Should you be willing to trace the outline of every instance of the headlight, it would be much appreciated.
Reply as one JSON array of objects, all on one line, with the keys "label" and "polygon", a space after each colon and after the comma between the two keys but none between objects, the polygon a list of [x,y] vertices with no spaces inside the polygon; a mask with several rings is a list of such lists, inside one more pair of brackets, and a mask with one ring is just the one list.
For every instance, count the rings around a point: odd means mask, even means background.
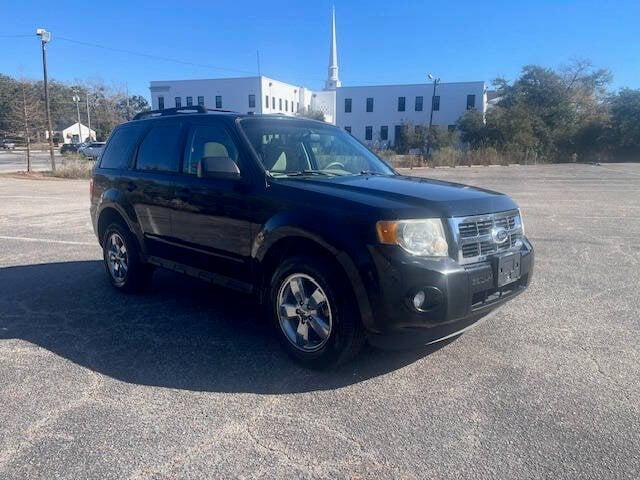
[{"label": "headlight", "polygon": [[381,221],[377,222],[376,227],[379,241],[384,244],[397,244],[410,254],[420,256],[433,256],[442,257],[448,255],[448,247],[441,219],[423,219],[417,220]]}]

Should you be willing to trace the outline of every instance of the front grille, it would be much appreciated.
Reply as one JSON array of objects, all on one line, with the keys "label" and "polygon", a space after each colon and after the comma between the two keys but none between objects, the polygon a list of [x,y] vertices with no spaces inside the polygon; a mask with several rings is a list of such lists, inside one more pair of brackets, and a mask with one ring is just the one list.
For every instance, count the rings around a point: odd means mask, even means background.
[{"label": "front grille", "polygon": [[[485,215],[461,218],[455,218],[451,220],[452,227],[458,246],[460,263],[470,263],[483,260],[487,256],[514,248],[518,239],[522,238],[523,233],[521,220],[518,210]],[[508,238],[502,243],[497,242],[493,237],[494,229],[505,228]]]}]

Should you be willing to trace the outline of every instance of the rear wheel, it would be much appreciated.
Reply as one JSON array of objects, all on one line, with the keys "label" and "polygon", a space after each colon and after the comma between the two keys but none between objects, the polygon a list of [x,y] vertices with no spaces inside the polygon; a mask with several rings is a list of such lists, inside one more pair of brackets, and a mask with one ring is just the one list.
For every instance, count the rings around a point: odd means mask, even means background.
[{"label": "rear wheel", "polygon": [[124,292],[139,292],[149,285],[152,274],[152,267],[141,260],[138,244],[130,231],[120,223],[112,223],[105,231],[103,241],[103,257],[106,271],[112,285],[117,289]]},{"label": "rear wheel", "polygon": [[348,360],[357,354],[364,342],[364,334],[358,310],[354,306],[351,290],[344,278],[337,269],[318,259],[310,257],[298,256],[286,259],[275,272],[272,278],[270,293],[270,301],[274,327],[285,350],[295,359],[306,366],[313,368],[330,368]]}]

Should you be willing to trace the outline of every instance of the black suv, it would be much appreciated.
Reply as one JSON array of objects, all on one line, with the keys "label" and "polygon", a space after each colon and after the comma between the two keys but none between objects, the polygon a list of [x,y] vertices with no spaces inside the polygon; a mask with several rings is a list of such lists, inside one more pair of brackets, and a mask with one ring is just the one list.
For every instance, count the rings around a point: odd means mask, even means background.
[{"label": "black suv", "polygon": [[458,335],[497,307],[523,291],[531,281],[534,258],[517,205],[506,195],[463,185],[400,175],[346,132],[325,123],[304,119],[207,111],[200,107],[149,112],[115,128],[94,171],[91,186],[91,212],[94,228],[104,252],[104,264],[113,287],[126,292],[141,290],[149,281],[154,267],[164,267],[254,295],[268,308],[269,316],[285,350],[298,360],[312,367],[332,366],[353,356],[366,340],[376,345],[426,344]]}]

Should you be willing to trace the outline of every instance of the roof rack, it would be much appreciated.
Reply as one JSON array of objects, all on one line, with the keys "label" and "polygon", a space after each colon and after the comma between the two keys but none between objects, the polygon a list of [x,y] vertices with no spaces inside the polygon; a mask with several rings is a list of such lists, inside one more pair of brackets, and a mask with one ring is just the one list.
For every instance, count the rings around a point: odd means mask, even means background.
[{"label": "roof rack", "polygon": [[216,109],[208,109],[200,105],[191,106],[171,108],[156,110],[144,111],[137,114],[133,117],[133,120],[139,120],[147,118],[187,114],[202,113],[213,112],[236,113],[230,110]]}]

